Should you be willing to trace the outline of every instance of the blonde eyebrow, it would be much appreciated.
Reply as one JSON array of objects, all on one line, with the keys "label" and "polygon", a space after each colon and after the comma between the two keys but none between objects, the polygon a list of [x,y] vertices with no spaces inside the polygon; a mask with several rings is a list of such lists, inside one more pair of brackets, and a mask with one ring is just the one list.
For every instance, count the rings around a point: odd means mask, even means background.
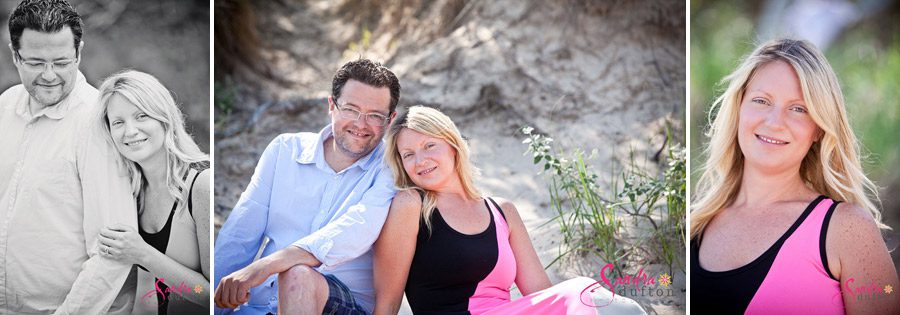
[{"label": "blonde eyebrow", "polygon": [[[748,93],[758,93],[762,94],[766,97],[771,99],[773,98],[771,94],[763,90],[759,89],[755,89],[753,90],[748,90]],[[803,103],[801,104],[805,106],[806,104],[805,100],[801,97],[802,98],[792,99],[788,100],[786,103],[790,104],[794,104],[798,102]]]},{"label": "blonde eyebrow", "polygon": [[770,98],[772,98],[771,94],[763,90],[759,89],[754,89],[752,90],[748,90],[748,93],[758,93],[762,94],[767,97]]}]

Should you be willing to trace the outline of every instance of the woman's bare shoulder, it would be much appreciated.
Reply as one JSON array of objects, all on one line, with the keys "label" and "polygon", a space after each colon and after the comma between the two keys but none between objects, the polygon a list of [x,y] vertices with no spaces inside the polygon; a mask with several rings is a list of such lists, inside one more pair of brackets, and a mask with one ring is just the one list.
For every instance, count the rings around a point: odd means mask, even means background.
[{"label": "woman's bare shoulder", "polygon": [[196,178],[193,182],[193,186],[191,187],[192,193],[191,191],[192,200],[194,204],[202,206],[204,205],[208,206],[209,202],[210,192],[210,181],[211,173],[210,169],[204,169],[198,174]]},{"label": "woman's bare shoulder", "polygon": [[838,253],[843,257],[859,255],[871,250],[871,246],[879,245],[883,248],[884,242],[880,230],[871,212],[857,205],[849,203],[841,202],[836,207],[829,222],[828,237],[833,237],[838,249]]},{"label": "woman's bare shoulder", "polygon": [[834,224],[843,229],[854,230],[861,229],[878,231],[878,227],[874,218],[871,212],[855,204],[843,202],[837,204],[833,214],[830,224]]},{"label": "woman's bare shoulder", "polygon": [[512,201],[505,198],[499,197],[491,197],[500,207],[504,215],[507,219],[507,221],[520,222],[522,221],[517,208]]},{"label": "woman's bare shoulder", "polygon": [[407,215],[417,214],[422,206],[422,198],[416,190],[410,189],[402,190],[397,192],[392,201],[390,209],[391,212],[400,212]]},{"label": "woman's bare shoulder", "polygon": [[511,209],[511,211],[515,211],[515,206],[513,202],[505,198],[501,197],[493,197],[493,196],[489,198],[493,200],[504,210],[509,209]]}]

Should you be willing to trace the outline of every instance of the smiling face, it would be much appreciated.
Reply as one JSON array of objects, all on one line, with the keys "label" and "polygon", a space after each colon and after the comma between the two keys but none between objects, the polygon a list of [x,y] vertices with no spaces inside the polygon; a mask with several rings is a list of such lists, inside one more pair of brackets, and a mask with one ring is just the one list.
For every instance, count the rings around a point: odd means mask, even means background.
[{"label": "smiling face", "polygon": [[745,166],[761,168],[765,171],[778,171],[799,169],[800,165],[821,132],[811,117],[801,89],[799,80],[791,64],[778,60],[760,66],[748,84],[742,99],[739,114],[738,139],[741,150],[745,158]]},{"label": "smiling face", "polygon": [[[15,63],[22,83],[31,96],[42,108],[55,105],[64,99],[73,90],[78,72],[78,61],[76,49],[73,45],[74,37],[70,27],[65,26],[59,32],[51,33],[45,33],[26,28],[23,32],[20,41],[20,48],[17,54],[22,57]],[[30,68],[38,68],[41,63],[53,64],[52,68],[44,65],[41,70],[35,70]]]},{"label": "smiling face", "polygon": [[[367,85],[355,80],[349,80],[344,86],[340,97],[336,100],[329,98],[329,110],[332,120],[332,129],[336,146],[340,152],[348,157],[358,159],[372,152],[384,135],[387,126],[378,126],[367,122],[365,115],[376,113],[390,118],[389,108],[390,104],[390,93],[387,87],[378,88]],[[357,119],[345,117],[343,111],[351,112],[355,110],[363,114]]]},{"label": "smiling face", "polygon": [[455,164],[457,151],[448,143],[444,140],[426,135],[404,127],[397,135],[397,148],[405,171],[414,184],[426,190],[437,191],[446,186],[454,180],[459,180]]},{"label": "smiling face", "polygon": [[140,164],[157,158],[164,157],[164,146],[165,130],[162,122],[152,118],[120,94],[114,94],[109,100],[107,115],[111,135],[116,148],[127,159]]}]

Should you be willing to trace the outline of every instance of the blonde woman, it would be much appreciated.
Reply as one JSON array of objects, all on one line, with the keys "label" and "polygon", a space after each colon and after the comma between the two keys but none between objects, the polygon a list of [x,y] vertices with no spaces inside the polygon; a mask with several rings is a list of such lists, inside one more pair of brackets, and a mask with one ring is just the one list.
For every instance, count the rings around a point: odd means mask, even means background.
[{"label": "blonde woman", "polygon": [[134,264],[138,267],[134,314],[200,314],[209,312],[209,183],[208,156],[203,153],[185,130],[183,117],[168,90],[153,76],[138,71],[126,70],[107,78],[99,88],[101,110],[98,119],[108,139],[120,153],[119,162],[127,168],[132,179],[132,189],[138,211],[138,230],[125,226],[110,226],[100,231],[101,254],[110,258]]},{"label": "blonde woman", "polygon": [[[392,169],[399,192],[393,200],[388,217],[374,249],[374,277],[376,293],[375,314],[397,314],[405,290],[412,312],[430,314],[485,313],[508,314],[526,313],[541,314],[595,314],[590,295],[581,293],[597,281],[582,277],[569,280],[552,287],[532,245],[524,224],[513,204],[507,200],[482,196],[473,183],[476,170],[469,160],[469,150],[452,121],[436,109],[415,105],[393,121],[387,135],[385,159]],[[514,282],[525,297],[511,302],[509,289]]]},{"label": "blonde woman", "polygon": [[744,313],[753,314],[897,314],[897,275],[880,232],[884,226],[877,206],[876,188],[861,170],[857,140],[849,126],[842,94],[836,76],[820,51],[807,41],[783,39],[765,43],[752,52],[733,73],[726,77],[727,89],[714,103],[707,160],[696,192],[691,215],[691,305],[694,312],[722,314]]}]

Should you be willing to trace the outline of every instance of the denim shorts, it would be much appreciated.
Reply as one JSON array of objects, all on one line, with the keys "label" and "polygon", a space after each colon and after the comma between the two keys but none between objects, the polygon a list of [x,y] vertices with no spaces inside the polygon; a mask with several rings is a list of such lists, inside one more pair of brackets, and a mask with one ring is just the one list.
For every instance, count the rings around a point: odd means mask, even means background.
[{"label": "denim shorts", "polygon": [[334,276],[329,274],[324,276],[328,284],[329,296],[324,309],[323,314],[328,315],[358,315],[356,314],[366,315],[367,313],[355,300],[348,287]]}]

